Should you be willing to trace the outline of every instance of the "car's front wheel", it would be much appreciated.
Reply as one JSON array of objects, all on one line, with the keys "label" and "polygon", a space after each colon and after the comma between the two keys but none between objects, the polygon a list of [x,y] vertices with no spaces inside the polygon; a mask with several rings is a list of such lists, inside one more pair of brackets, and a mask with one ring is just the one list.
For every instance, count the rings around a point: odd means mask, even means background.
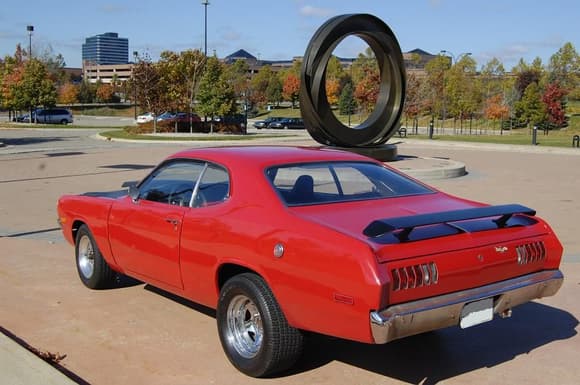
[{"label": "car's front wheel", "polygon": [[86,287],[93,289],[101,289],[110,286],[113,282],[115,277],[115,273],[109,266],[99,250],[90,231],[86,225],[81,225],[77,232],[75,246],[77,271],[81,280]]},{"label": "car's front wheel", "polygon": [[263,279],[255,274],[245,273],[236,276],[227,281],[221,291],[217,311],[218,331],[223,348],[228,358],[237,369],[246,374],[253,377],[262,377],[286,370],[294,364],[301,354],[303,345],[303,337],[300,331],[288,325],[287,321],[270,289]]}]

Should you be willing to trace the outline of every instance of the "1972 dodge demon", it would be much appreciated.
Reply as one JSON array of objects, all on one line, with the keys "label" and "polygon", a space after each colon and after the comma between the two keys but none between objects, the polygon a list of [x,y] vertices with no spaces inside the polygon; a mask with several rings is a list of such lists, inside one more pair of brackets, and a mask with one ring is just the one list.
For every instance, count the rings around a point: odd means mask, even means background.
[{"label": "1972 dodge demon", "polygon": [[172,154],[139,183],[124,191],[62,196],[58,203],[58,216],[66,239],[75,246],[77,268],[81,281],[91,289],[109,286],[117,273],[128,275],[217,310],[218,331],[225,353],[234,366],[249,376],[267,376],[291,367],[301,353],[305,330],[367,343],[385,343],[395,339],[455,325],[465,328],[491,320],[495,314],[508,318],[513,307],[539,297],[555,295],[564,280],[559,268],[563,248],[552,230],[532,209],[516,204],[491,206],[450,196],[402,174],[381,163],[356,154],[330,149],[258,146],[194,149]]}]

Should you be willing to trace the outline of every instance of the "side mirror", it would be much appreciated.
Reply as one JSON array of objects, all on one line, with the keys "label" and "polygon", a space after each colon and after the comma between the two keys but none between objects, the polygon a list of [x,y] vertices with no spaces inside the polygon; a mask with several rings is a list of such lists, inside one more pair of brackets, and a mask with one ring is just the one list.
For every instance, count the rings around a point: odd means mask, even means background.
[{"label": "side mirror", "polygon": [[132,184],[134,185],[130,185],[128,190],[128,194],[131,198],[133,202],[137,202],[137,201],[139,197],[139,190],[136,185]]},{"label": "side mirror", "polygon": [[136,181],[127,181],[123,182],[123,183],[121,187],[124,188],[134,186],[135,186],[139,183]]}]

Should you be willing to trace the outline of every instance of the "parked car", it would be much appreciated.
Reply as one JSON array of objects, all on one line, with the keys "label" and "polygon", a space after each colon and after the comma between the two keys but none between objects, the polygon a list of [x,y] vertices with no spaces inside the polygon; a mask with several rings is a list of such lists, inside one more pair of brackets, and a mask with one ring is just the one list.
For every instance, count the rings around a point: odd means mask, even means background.
[{"label": "parked car", "polygon": [[303,120],[299,118],[286,118],[281,120],[280,120],[269,124],[268,128],[277,129],[303,129],[305,128]]},{"label": "parked car", "polygon": [[54,124],[65,124],[73,123],[73,115],[71,111],[66,109],[60,108],[56,108],[52,109],[37,109],[33,111],[31,120],[30,114],[19,115],[16,119],[17,122],[33,123]]},{"label": "parked car", "polygon": [[189,121],[196,122],[201,122],[201,119],[197,114],[193,113],[182,112],[178,112],[173,119],[174,120],[180,122],[191,122]]},{"label": "parked car", "polygon": [[191,122],[200,122],[201,120],[199,116],[195,113],[179,112],[176,113],[172,112],[165,112],[156,118],[157,122],[168,122],[172,123],[179,122],[189,122],[191,117]]},{"label": "parked car", "polygon": [[284,118],[281,117],[269,117],[264,120],[258,121],[256,121],[253,125],[255,128],[260,129],[268,128],[268,126],[272,123],[280,120]]},{"label": "parked car", "polygon": [[21,114],[13,118],[13,121],[16,122],[30,122],[30,114]]},{"label": "parked car", "polygon": [[[58,217],[65,239],[75,247],[77,272],[83,284],[93,289],[111,286],[117,274],[125,274],[216,310],[217,329],[225,354],[234,366],[247,375],[261,377],[291,368],[302,352],[304,330],[366,343],[379,344],[420,333],[456,325],[465,328],[493,320],[495,314],[509,318],[512,308],[536,298],[555,295],[564,279],[559,269],[563,248],[550,226],[531,209],[517,204],[491,206],[451,196],[417,181],[377,161],[353,153],[329,149],[264,146],[189,149],[170,156],[141,181],[121,191],[62,196],[58,202]],[[524,322],[535,323],[533,316]]]},{"label": "parked car", "polygon": [[170,120],[174,119],[176,114],[172,112],[164,112],[155,118],[157,122],[161,122]]},{"label": "parked car", "polygon": [[137,117],[137,123],[140,124],[147,123],[153,121],[155,118],[155,114],[151,112],[147,112]]}]

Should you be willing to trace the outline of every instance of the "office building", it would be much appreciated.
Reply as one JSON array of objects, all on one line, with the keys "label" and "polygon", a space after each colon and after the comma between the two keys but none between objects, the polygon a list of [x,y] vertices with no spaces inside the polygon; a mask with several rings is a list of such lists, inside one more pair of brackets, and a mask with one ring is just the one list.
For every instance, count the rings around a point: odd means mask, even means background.
[{"label": "office building", "polygon": [[128,64],[128,38],[120,38],[117,33],[112,32],[108,32],[103,34],[88,37],[82,47],[82,62],[93,65],[103,65]]}]

